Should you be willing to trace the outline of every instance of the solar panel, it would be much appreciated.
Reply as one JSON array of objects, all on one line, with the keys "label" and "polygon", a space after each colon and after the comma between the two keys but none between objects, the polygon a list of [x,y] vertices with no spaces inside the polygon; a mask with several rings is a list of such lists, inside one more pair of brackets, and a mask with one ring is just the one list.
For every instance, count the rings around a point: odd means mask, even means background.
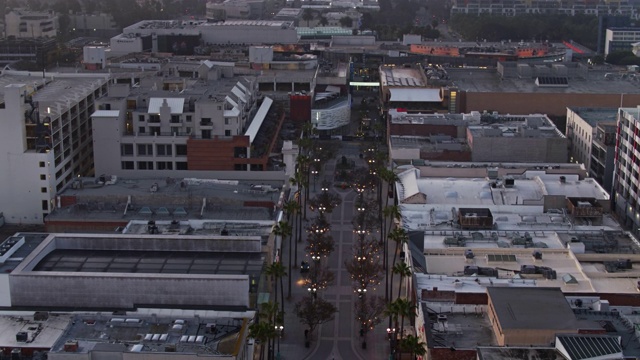
[{"label": "solar panel", "polygon": [[539,77],[535,80],[538,84],[539,85],[561,85],[565,86],[568,85],[568,78],[566,77],[554,77],[550,76],[548,77]]},{"label": "solar panel", "polygon": [[600,358],[614,358],[610,355],[622,354],[622,349],[618,338],[611,336],[583,335],[572,336],[568,335],[558,335],[558,340],[562,345],[564,352],[573,360]]},{"label": "solar panel", "polygon": [[490,262],[517,262],[516,257],[515,255],[503,254],[488,254],[486,259]]}]

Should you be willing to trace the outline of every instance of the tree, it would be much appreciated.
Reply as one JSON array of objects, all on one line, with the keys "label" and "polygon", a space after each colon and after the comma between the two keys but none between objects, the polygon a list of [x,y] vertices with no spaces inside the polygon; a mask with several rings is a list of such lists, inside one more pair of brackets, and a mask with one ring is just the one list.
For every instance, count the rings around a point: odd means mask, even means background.
[{"label": "tree", "polygon": [[354,291],[361,293],[366,292],[368,287],[378,285],[383,272],[379,254],[380,248],[379,243],[376,239],[363,235],[359,235],[356,240],[353,248],[354,254],[352,258],[345,261],[345,266],[347,271],[351,276]]},{"label": "tree", "polygon": [[306,325],[309,329],[309,333],[313,333],[317,326],[333,320],[337,309],[334,305],[321,298],[305,297],[295,304],[294,311],[302,324]]},{"label": "tree", "polygon": [[287,222],[291,222],[291,217],[300,209],[300,205],[294,200],[289,200],[284,203],[283,208],[283,209],[286,214],[287,218]]},{"label": "tree", "polygon": [[328,20],[325,16],[321,16],[319,20],[319,24],[324,27],[325,26],[328,24]]},{"label": "tree", "polygon": [[309,200],[309,206],[312,211],[318,210],[321,213],[331,213],[333,209],[341,204],[341,198],[338,194],[327,191],[323,191]]},{"label": "tree", "polygon": [[399,288],[398,293],[398,298],[400,298],[402,290],[402,286],[404,278],[411,276],[411,268],[405,263],[406,262],[396,263],[392,270],[392,273],[400,276]]},{"label": "tree", "polygon": [[365,338],[362,342],[366,343],[366,335],[370,331],[374,329],[377,325],[381,323],[383,319],[382,316],[385,310],[386,304],[384,299],[378,296],[371,295],[362,298],[361,301],[356,301],[354,305],[356,321],[360,326],[361,331],[362,329],[361,335]]},{"label": "tree", "polygon": [[[281,236],[281,250],[288,237],[291,240],[292,231],[292,227],[288,222],[284,221],[280,221],[279,223],[275,225],[273,229],[273,233],[277,236]],[[291,277],[289,277],[288,297],[292,296],[291,295]],[[289,261],[289,268],[291,268],[291,241],[289,241],[289,248],[290,252]],[[282,256],[281,252],[279,258],[278,263],[280,263]],[[284,275],[286,277],[286,271]],[[283,306],[283,312],[284,310],[284,304]],[[282,281],[282,278],[279,279]]]},{"label": "tree", "polygon": [[347,28],[351,28],[353,25],[353,19],[347,16],[343,16],[345,17],[340,18],[339,23],[340,21],[341,26]]},{"label": "tree", "polygon": [[276,336],[276,332],[274,326],[269,322],[255,322],[249,326],[249,337],[256,339],[261,345],[260,356],[260,360],[264,359],[265,348],[265,344],[272,338]]},{"label": "tree", "polygon": [[275,262],[269,265],[268,265],[265,271],[265,274],[271,276],[275,283],[275,301],[278,302],[278,279],[280,283],[280,298],[282,309],[280,310],[284,313],[284,289],[282,280],[287,274],[285,267],[283,266],[281,262]]},{"label": "tree", "polygon": [[327,232],[322,233],[310,232],[307,237],[307,245],[305,249],[312,256],[328,257],[334,250],[335,242],[332,236]]},{"label": "tree", "polygon": [[424,356],[426,353],[426,343],[421,342],[419,338],[413,335],[409,335],[400,341],[399,347],[402,351],[411,353],[410,359],[415,359],[415,356]]},{"label": "tree", "polygon": [[411,303],[409,299],[400,298],[395,300],[395,307],[400,318],[400,340],[402,340],[404,333],[404,321],[405,317],[412,318],[415,312],[415,307]]},{"label": "tree", "polygon": [[307,22],[307,27],[309,27],[309,23],[311,19],[312,21],[314,18],[313,12],[309,9],[307,9],[309,8],[305,9],[302,15],[302,19]]}]

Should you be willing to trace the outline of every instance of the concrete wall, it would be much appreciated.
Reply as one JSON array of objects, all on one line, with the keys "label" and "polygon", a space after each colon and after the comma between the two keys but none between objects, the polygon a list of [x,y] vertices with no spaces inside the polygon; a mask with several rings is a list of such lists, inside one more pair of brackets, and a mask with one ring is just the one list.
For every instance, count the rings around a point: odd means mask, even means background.
[{"label": "concrete wall", "polygon": [[11,301],[14,306],[48,307],[109,308],[130,309],[139,306],[205,306],[213,308],[228,307],[249,308],[249,275],[243,275],[130,274],[81,273],[77,274],[51,272],[49,273],[10,274]]},{"label": "concrete wall", "polygon": [[460,112],[467,113],[474,111],[492,110],[500,113],[519,114],[546,114],[550,116],[566,116],[566,107],[620,107],[622,102],[622,107],[634,107],[640,103],[640,94],[625,94],[622,99],[619,93],[613,94],[557,93],[546,93],[540,92],[532,93],[516,92],[512,93],[496,92],[460,92]]},{"label": "concrete wall", "polygon": [[472,148],[472,161],[477,162],[529,162],[552,163],[562,163],[567,162],[567,138],[553,138],[489,137],[476,136],[469,139],[469,144]]},{"label": "concrete wall", "polygon": [[261,26],[223,26],[209,26],[200,28],[202,39],[205,43],[218,44],[274,44],[278,43],[283,44],[290,44],[297,43],[298,37],[295,28],[290,28],[282,29],[275,27],[269,28]]}]

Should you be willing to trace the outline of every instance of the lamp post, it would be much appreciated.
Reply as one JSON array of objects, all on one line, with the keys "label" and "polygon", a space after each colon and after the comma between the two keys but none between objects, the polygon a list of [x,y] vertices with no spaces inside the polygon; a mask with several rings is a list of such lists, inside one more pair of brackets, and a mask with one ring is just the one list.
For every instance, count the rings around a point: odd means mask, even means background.
[{"label": "lamp post", "polygon": [[280,339],[281,339],[284,327],[283,325],[275,325],[274,328],[276,331],[278,335],[277,344],[277,349],[276,360],[280,360],[281,359],[280,346]]},{"label": "lamp post", "polygon": [[315,169],[311,171],[311,173],[313,176],[313,190],[315,193],[316,189],[316,180],[318,176],[319,173],[317,169],[316,171]]},{"label": "lamp post", "polygon": [[311,295],[313,299],[316,299],[317,297],[317,288],[313,284],[312,286],[308,288],[308,291],[310,295]]},{"label": "lamp post", "polygon": [[390,344],[390,351],[389,360],[390,360],[394,359],[395,355],[395,349],[396,333],[396,329],[394,328],[387,328],[388,340],[389,338]]}]

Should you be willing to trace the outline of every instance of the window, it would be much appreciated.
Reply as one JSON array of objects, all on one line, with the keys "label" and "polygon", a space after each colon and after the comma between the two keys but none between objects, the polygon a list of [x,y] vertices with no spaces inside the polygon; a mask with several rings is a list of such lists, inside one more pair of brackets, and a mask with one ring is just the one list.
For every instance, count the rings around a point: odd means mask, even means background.
[{"label": "window", "polygon": [[186,115],[186,121],[188,122],[192,122],[192,116],[190,115]]},{"label": "window", "polygon": [[122,161],[121,164],[121,168],[124,170],[134,170],[134,162],[132,161]]},{"label": "window", "polygon": [[151,144],[138,144],[137,147],[139,156],[153,156],[153,149]]},{"label": "window", "polygon": [[173,170],[173,163],[171,162],[156,162],[157,170]]},{"label": "window", "polygon": [[231,136],[231,130],[225,130],[225,136]]},{"label": "window", "polygon": [[222,110],[222,106],[220,105],[218,105],[217,108],[217,110]]},{"label": "window", "polygon": [[211,139],[211,130],[201,130],[201,135],[203,139]]},{"label": "window", "polygon": [[132,156],[134,155],[133,144],[122,144],[121,149],[121,155],[124,156]]},{"label": "window", "polygon": [[187,162],[176,162],[176,169],[179,170],[188,170]]},{"label": "window", "polygon": [[140,115],[139,114],[138,119],[140,122],[144,122],[145,121],[145,117],[144,115]]},{"label": "window", "polygon": [[43,181],[47,179],[45,174],[40,174],[40,180],[44,180]]},{"label": "window", "polygon": [[49,209],[49,201],[47,200],[42,200],[41,202],[41,206],[43,211],[48,211]]},{"label": "window", "polygon": [[146,132],[145,127],[141,126],[138,131],[140,134],[144,134]]},{"label": "window", "polygon": [[153,135],[159,135],[161,134],[160,127],[150,127],[150,133]]},{"label": "window", "polygon": [[156,152],[157,156],[171,156],[172,154],[172,145],[159,144],[157,145],[156,146]]},{"label": "window", "polygon": [[45,187],[41,187],[41,193],[47,193],[47,188]]},{"label": "window", "polygon": [[45,162],[44,161],[40,161],[39,163],[39,167],[42,168],[46,167],[45,166]]},{"label": "window", "polygon": [[140,170],[153,170],[154,166],[153,167],[153,162],[149,161],[140,161],[137,163],[139,171]]},{"label": "window", "polygon": [[227,118],[225,118],[225,125],[229,125],[229,119]]},{"label": "window", "polygon": [[185,145],[175,145],[176,149],[176,155],[179,156],[187,156],[187,146]]}]

